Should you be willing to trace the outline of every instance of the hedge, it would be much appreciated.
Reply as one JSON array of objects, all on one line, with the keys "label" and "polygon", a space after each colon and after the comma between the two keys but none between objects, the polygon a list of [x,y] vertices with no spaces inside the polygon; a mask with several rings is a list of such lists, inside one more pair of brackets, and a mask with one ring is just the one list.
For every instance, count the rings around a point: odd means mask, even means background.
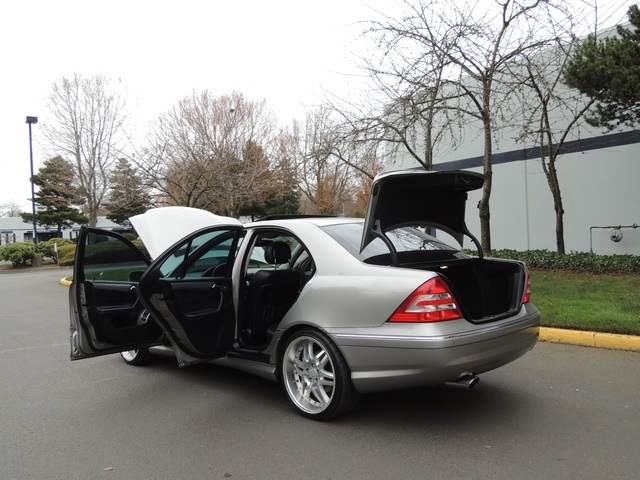
[{"label": "hedge", "polygon": [[44,257],[50,258],[56,261],[55,245],[59,246],[58,247],[58,255],[60,251],[60,248],[64,245],[74,245],[73,241],[69,239],[59,238],[53,238],[43,242],[39,242],[36,247],[36,253],[42,253]]},{"label": "hedge", "polygon": [[14,267],[30,264],[36,252],[35,244],[31,242],[17,242],[15,243],[11,243],[0,246],[0,260],[9,261],[13,264]]},{"label": "hedge", "polygon": [[74,262],[76,248],[76,244],[68,244],[60,246],[58,249],[59,261],[59,266],[72,266]]},{"label": "hedge", "polygon": [[[87,252],[87,258],[90,263],[107,263],[113,258],[118,258],[123,261],[129,254],[128,249],[123,249],[122,244],[117,244],[113,242],[105,242],[92,245],[91,252]],[[70,244],[59,247],[59,262],[60,266],[72,266],[74,263],[76,244]],[[133,240],[132,242],[143,254],[148,254],[141,240]],[[138,260],[137,257],[131,257],[130,260]]]},{"label": "hedge", "polygon": [[[632,255],[600,255],[584,252],[574,252],[563,255],[547,250],[520,251],[504,249],[505,250],[493,250],[489,256],[494,258],[511,259],[523,261],[532,269],[545,270],[563,270],[599,274],[640,274],[640,256]],[[473,254],[478,252],[468,252]]]},{"label": "hedge", "polygon": [[[74,241],[67,239],[55,238],[35,245],[31,241],[23,242],[18,242],[7,244],[0,246],[0,260],[6,261],[10,261],[14,267],[30,265],[35,254],[42,254],[42,256],[56,260],[55,253],[54,244],[58,244],[58,262],[60,266],[72,266],[74,263],[76,245]],[[130,252],[120,244],[113,242],[106,242],[93,245],[87,253],[89,263],[107,263],[114,258],[119,258],[124,261],[130,256]],[[145,247],[140,240],[133,240],[132,243],[145,254],[147,254]],[[131,257],[130,260],[137,260],[137,257]]]}]

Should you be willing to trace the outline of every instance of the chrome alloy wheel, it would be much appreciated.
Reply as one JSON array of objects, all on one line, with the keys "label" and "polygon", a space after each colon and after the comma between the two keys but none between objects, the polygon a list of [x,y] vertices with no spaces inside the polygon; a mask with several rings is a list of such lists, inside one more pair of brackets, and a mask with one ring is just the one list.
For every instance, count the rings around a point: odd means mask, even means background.
[{"label": "chrome alloy wheel", "polygon": [[122,357],[126,362],[130,363],[135,361],[138,355],[138,350],[131,350],[129,351],[124,351],[120,353]]},{"label": "chrome alloy wheel", "polygon": [[289,397],[296,407],[307,414],[316,415],[325,411],[331,403],[335,392],[334,364],[330,354],[325,346],[318,339],[305,335],[294,338],[288,345],[284,354],[282,365],[283,382]]},{"label": "chrome alloy wheel", "polygon": [[139,349],[126,351],[121,352],[121,357],[127,364],[139,366],[146,365],[153,362],[156,358],[154,354],[150,353],[148,348],[143,348]]}]

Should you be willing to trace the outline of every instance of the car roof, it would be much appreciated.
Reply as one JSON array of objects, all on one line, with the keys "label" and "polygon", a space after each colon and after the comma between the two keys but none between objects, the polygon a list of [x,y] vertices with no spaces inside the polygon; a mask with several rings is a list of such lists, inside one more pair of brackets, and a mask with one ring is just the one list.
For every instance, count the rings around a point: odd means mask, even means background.
[{"label": "car roof", "polygon": [[259,220],[245,224],[244,225],[245,228],[252,228],[264,226],[283,226],[281,227],[292,226],[302,223],[311,224],[319,227],[323,227],[340,224],[359,223],[364,223],[364,218],[339,217],[317,216],[301,216],[295,215],[290,217],[283,216],[279,216],[273,219],[269,218]]}]

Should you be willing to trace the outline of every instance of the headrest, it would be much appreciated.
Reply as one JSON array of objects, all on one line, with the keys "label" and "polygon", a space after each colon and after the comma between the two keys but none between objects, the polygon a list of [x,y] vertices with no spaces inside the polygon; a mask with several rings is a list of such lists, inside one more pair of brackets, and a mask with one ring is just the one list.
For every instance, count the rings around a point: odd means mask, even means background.
[{"label": "headrest", "polygon": [[285,263],[289,261],[291,256],[291,251],[289,246],[287,243],[280,241],[272,242],[266,246],[264,255],[267,263],[272,264],[281,264]]}]

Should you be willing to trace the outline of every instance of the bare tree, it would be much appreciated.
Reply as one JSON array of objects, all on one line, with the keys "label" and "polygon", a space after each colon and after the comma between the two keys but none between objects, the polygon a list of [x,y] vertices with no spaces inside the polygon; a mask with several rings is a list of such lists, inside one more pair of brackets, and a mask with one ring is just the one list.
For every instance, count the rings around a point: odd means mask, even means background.
[{"label": "bare tree", "polygon": [[7,217],[20,217],[23,212],[21,208],[18,204],[13,201],[4,204],[0,204],[0,218]]},{"label": "bare tree", "polygon": [[559,41],[555,48],[550,48],[546,51],[533,57],[523,56],[513,70],[514,78],[524,79],[521,83],[524,93],[519,102],[527,111],[520,137],[524,139],[531,139],[537,147],[540,160],[553,200],[555,215],[556,251],[560,254],[565,254],[564,229],[564,210],[557,168],[557,162],[567,150],[566,145],[575,127],[582,121],[589,110],[595,103],[595,99],[586,98],[562,83],[563,70],[577,44],[575,38],[566,43]]},{"label": "bare tree", "polygon": [[150,184],[158,194],[161,203],[196,207],[231,216],[238,215],[246,205],[257,200],[263,201],[270,182],[270,150],[274,148],[277,130],[274,116],[268,109],[264,100],[256,102],[248,100],[239,92],[216,97],[207,91],[200,91],[179,101],[177,105],[156,120],[148,139],[148,144],[143,153],[136,161]]},{"label": "bare tree", "polygon": [[108,190],[108,174],[112,164],[122,152],[127,141],[124,131],[127,118],[126,101],[120,82],[114,82],[99,74],[88,78],[75,74],[70,78],[63,77],[52,85],[53,93],[49,96],[48,104],[51,114],[51,120],[43,123],[43,130],[50,150],[56,155],[60,155],[71,160],[81,192],[86,201],[85,206],[89,219],[89,225],[95,226],[100,209]]},{"label": "bare tree", "polygon": [[[294,122],[293,135],[298,176],[301,192],[313,206],[313,213],[325,215],[332,215],[341,213],[346,203],[353,200],[351,193],[353,189],[354,170],[343,160],[352,158],[345,149],[340,150],[342,138],[338,122],[332,115],[335,111],[326,107],[321,107],[312,112],[308,112],[304,123]],[[356,164],[352,161],[351,166]]]},{"label": "bare tree", "polygon": [[[360,136],[364,135],[371,141],[379,141],[385,144],[388,153],[394,156],[407,155],[428,170],[433,169],[433,161],[438,145],[443,146],[442,140],[446,140],[448,149],[455,147],[460,122],[457,110],[449,105],[458,95],[456,91],[445,92],[446,76],[450,68],[449,55],[457,43],[456,35],[465,34],[454,30],[438,30],[445,25],[437,22],[436,11],[421,3],[413,5],[406,0],[405,4],[409,13],[400,17],[383,15],[381,20],[371,21],[365,32],[367,39],[373,40],[375,47],[361,58],[362,67],[373,82],[374,94],[349,114],[344,115],[344,109],[338,108],[352,125],[352,130]],[[430,26],[426,30],[422,25]]]},{"label": "bare tree", "polygon": [[[540,50],[554,40],[554,32],[545,29],[555,7],[548,0],[495,0],[493,9],[478,10],[473,2],[452,2],[441,0],[403,0],[401,13],[373,23],[368,32],[373,36],[384,60],[374,64],[369,61],[367,67],[376,79],[395,78],[393,89],[385,88],[386,93],[400,92],[390,97],[390,112],[384,114],[399,143],[405,147],[407,152],[427,168],[431,167],[436,143],[442,141],[444,149],[455,148],[461,137],[456,137],[456,121],[461,128],[463,119],[470,118],[476,121],[483,139],[483,170],[485,181],[479,206],[482,248],[486,253],[491,251],[490,209],[489,204],[492,186],[492,172],[493,137],[497,134],[502,118],[500,110],[512,87],[504,82],[510,62],[525,54]],[[405,133],[412,121],[421,128],[424,154],[422,161]],[[378,86],[384,87],[384,82],[377,80]],[[470,121],[464,119],[465,127]]]}]

